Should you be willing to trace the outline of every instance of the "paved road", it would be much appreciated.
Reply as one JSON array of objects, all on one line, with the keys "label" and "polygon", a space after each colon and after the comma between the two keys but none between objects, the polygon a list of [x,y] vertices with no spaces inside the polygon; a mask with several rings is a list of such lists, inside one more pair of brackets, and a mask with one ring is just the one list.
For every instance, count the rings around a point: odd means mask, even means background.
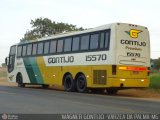
[{"label": "paved road", "polygon": [[136,99],[123,97],[94,94],[69,93],[68,92],[52,90],[48,90],[32,88],[22,88],[14,87],[0,86],[0,113],[19,113],[30,114],[28,113],[36,114],[40,114],[42,113],[47,114],[52,113],[56,114],[57,113],[159,113],[160,109],[160,101],[153,101]]}]

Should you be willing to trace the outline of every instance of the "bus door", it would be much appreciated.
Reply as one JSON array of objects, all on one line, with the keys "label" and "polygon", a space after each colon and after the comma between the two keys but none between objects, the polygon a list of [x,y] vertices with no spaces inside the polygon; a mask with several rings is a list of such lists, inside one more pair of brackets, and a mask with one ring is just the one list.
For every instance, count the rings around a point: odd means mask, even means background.
[{"label": "bus door", "polygon": [[14,69],[15,62],[16,50],[16,45],[12,46],[11,46],[9,55],[8,60],[6,59],[7,66],[8,68],[8,72],[11,73]]}]

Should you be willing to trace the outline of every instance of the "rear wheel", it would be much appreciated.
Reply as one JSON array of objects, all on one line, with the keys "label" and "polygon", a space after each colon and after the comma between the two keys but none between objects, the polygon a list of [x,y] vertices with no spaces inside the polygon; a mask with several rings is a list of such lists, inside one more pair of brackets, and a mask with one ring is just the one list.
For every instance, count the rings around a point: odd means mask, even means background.
[{"label": "rear wheel", "polygon": [[22,74],[18,74],[16,80],[18,84],[18,87],[25,87],[25,83],[24,85],[23,80]]},{"label": "rear wheel", "polygon": [[79,75],[76,81],[76,83],[77,91],[82,93],[87,91],[87,86],[86,77],[82,74],[80,75]]},{"label": "rear wheel", "polygon": [[75,91],[75,80],[74,82],[73,78],[71,74],[69,74],[65,76],[64,79],[64,90],[68,92],[72,92]]}]

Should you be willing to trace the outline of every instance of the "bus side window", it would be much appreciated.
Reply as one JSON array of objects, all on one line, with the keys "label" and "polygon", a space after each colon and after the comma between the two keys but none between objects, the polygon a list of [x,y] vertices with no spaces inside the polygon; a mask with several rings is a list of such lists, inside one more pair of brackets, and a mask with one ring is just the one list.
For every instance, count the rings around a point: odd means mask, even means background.
[{"label": "bus side window", "polygon": [[90,38],[90,49],[98,49],[98,45],[99,41],[98,42],[99,36],[99,34],[92,34]]},{"label": "bus side window", "polygon": [[35,43],[33,44],[32,55],[36,55],[37,53],[37,43]]},{"label": "bus side window", "polygon": [[79,50],[80,38],[81,37],[73,37],[72,47],[72,51],[78,51]]},{"label": "bus side window", "polygon": [[27,56],[30,56],[32,51],[32,44],[28,44],[27,47]]},{"label": "bus side window", "polygon": [[89,35],[83,35],[81,38],[81,43],[80,50],[88,50],[89,46]]},{"label": "bus side window", "polygon": [[63,40],[58,40],[57,47],[57,52],[60,53],[58,52],[63,52]]},{"label": "bus side window", "polygon": [[48,41],[44,43],[44,54],[48,54],[49,52],[49,43],[51,42]]},{"label": "bus side window", "polygon": [[67,38],[65,39],[64,48],[64,52],[70,52],[71,50],[71,48],[72,38]]},{"label": "bus side window", "polygon": [[41,43],[38,43],[38,49],[37,53],[38,55],[42,55],[43,53],[43,42],[39,42]]},{"label": "bus side window", "polygon": [[108,31],[105,33],[105,48],[109,49],[109,41],[110,37],[109,39],[110,35]]},{"label": "bus side window", "polygon": [[56,53],[56,45],[57,41],[53,40],[55,41],[51,41],[50,46],[50,53]]},{"label": "bus side window", "polygon": [[26,47],[26,45],[23,45],[22,56],[26,56],[27,45]]},{"label": "bus side window", "polygon": [[17,55],[19,57],[21,57],[22,53],[22,46],[18,46]]},{"label": "bus side window", "polygon": [[103,49],[104,47],[104,37],[105,39],[104,35],[105,35],[103,31],[101,34],[100,32],[100,49]]}]

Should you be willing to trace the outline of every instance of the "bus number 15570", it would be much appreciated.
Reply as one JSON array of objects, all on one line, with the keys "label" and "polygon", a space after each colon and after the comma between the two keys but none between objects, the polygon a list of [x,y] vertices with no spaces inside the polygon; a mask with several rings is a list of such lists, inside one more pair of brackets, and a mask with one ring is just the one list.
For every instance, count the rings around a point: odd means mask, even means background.
[{"label": "bus number 15570", "polygon": [[100,54],[96,55],[87,55],[86,57],[86,61],[102,61],[107,60],[107,55],[105,54]]}]

